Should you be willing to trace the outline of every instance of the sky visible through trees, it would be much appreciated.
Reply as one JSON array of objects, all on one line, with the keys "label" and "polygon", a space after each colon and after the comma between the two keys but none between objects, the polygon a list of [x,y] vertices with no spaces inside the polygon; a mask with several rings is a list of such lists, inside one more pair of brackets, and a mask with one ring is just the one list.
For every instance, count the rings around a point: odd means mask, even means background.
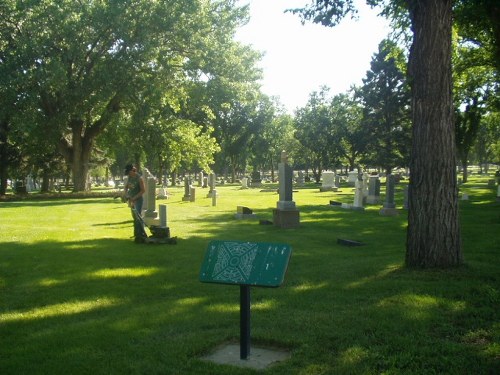
[{"label": "sky visible through trees", "polygon": [[295,109],[305,105],[311,92],[318,90],[320,86],[325,85],[331,88],[333,93],[341,93],[346,91],[354,84],[359,85],[370,68],[370,60],[377,51],[378,45],[390,32],[388,19],[376,16],[379,10],[369,8],[364,0],[355,1],[359,11],[359,20],[344,19],[339,26],[332,28],[310,23],[302,25],[299,16],[283,12],[287,9],[305,6],[310,0],[240,0],[240,4],[250,4],[250,22],[236,33],[237,39],[265,53],[260,66],[264,69],[263,90],[266,94],[280,97],[280,101],[290,113]]}]

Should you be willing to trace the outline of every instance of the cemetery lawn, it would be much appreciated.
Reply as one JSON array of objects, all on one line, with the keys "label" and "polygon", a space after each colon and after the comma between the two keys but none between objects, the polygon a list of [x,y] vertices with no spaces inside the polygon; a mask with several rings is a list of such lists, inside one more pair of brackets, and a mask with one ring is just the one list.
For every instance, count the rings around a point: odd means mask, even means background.
[{"label": "cemetery lawn", "polygon": [[[404,268],[406,229],[406,212],[401,209],[398,217],[379,216],[380,205],[367,205],[365,211],[344,210],[327,205],[331,199],[352,203],[353,189],[343,185],[341,192],[321,192],[313,185],[295,189],[293,197],[300,211],[301,228],[280,229],[270,225],[259,225],[258,220],[235,220],[237,205],[251,207],[259,219],[270,220],[278,198],[275,190],[242,189],[235,185],[218,186],[217,206],[213,207],[206,189],[197,188],[197,202],[182,202],[183,187],[169,188],[170,198],[156,203],[168,205],[168,221],[172,236],[178,236],[177,245],[142,245],[133,243],[131,213],[118,199],[100,197],[83,199],[28,200],[0,202],[0,374],[256,374],[256,370],[214,364],[200,359],[225,343],[239,343],[239,288],[235,286],[199,283],[199,271],[209,241],[217,239],[288,243],[293,249],[284,284],[278,288],[251,288],[251,346],[289,350],[291,358],[267,368],[265,374],[498,374],[500,370],[500,203],[496,201],[496,188],[487,186],[488,177],[473,177],[460,191],[469,193],[469,201],[459,201],[465,266],[451,270],[409,270]],[[349,247],[337,244],[338,238],[360,241],[365,245]],[[402,207],[402,184],[396,187],[396,206]]]}]

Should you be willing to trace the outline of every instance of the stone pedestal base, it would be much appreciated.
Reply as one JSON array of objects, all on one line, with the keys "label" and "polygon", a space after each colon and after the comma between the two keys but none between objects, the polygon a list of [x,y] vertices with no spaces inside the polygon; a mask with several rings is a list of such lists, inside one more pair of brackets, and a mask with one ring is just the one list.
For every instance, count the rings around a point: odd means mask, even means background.
[{"label": "stone pedestal base", "polygon": [[144,218],[156,219],[158,216],[158,212],[154,210],[152,211],[146,210],[144,214]]},{"label": "stone pedestal base", "polygon": [[338,187],[332,186],[334,187],[328,186],[324,186],[326,187],[321,186],[323,187],[320,187],[320,192],[327,192],[329,191],[336,192],[338,191]]},{"label": "stone pedestal base", "polygon": [[250,214],[236,213],[235,216],[236,219],[256,219],[258,218],[256,214]]},{"label": "stone pedestal base", "polygon": [[379,202],[379,197],[375,196],[368,195],[367,199],[366,200],[367,203],[370,204],[378,204]]},{"label": "stone pedestal base", "polygon": [[159,226],[160,224],[160,223],[159,219],[152,217],[144,217],[144,222],[148,227],[153,226]]},{"label": "stone pedestal base", "polygon": [[399,215],[399,211],[395,208],[385,208],[385,207],[380,209],[379,214],[382,216],[395,216]]},{"label": "stone pedestal base", "polygon": [[273,221],[275,226],[286,229],[293,228],[298,228],[300,225],[300,215],[298,210],[287,210],[273,209]]}]

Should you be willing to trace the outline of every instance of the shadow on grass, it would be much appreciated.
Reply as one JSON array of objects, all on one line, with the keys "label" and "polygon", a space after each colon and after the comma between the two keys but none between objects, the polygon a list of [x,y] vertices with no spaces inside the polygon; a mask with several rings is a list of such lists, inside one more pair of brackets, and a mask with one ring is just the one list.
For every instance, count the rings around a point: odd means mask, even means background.
[{"label": "shadow on grass", "polygon": [[22,207],[49,207],[87,204],[89,205],[99,203],[108,203],[112,201],[118,204],[118,203],[123,204],[120,199],[116,199],[108,197],[92,198],[79,199],[68,197],[63,198],[56,198],[49,200],[45,199],[41,200],[31,199],[27,200],[11,201],[0,202],[0,205],[11,208]]},{"label": "shadow on grass", "polygon": [[[293,251],[284,285],[276,289],[252,288],[252,337],[255,342],[284,346],[293,350],[292,358],[276,369],[276,373],[394,373],[463,373],[463,369],[473,368],[479,374],[491,373],[498,366],[500,282],[497,268],[482,266],[482,259],[491,263],[500,250],[493,246],[488,253],[470,254],[471,265],[450,271],[411,271],[403,268],[406,219],[404,215],[388,218],[378,216],[377,210],[360,212],[311,205],[300,207],[302,227],[290,230],[234,219],[234,213],[210,213],[187,220],[197,228],[180,238],[177,245],[138,245],[129,240],[107,238],[68,242],[40,241],[32,244],[12,242],[0,244],[0,368],[7,373],[252,373],[244,370],[215,368],[195,359],[222,342],[239,338],[239,290],[234,286],[203,284],[198,281],[198,274],[207,244],[212,239],[240,240],[290,243]],[[474,225],[483,225],[493,212],[480,214],[471,207],[465,216],[471,216]],[[364,247],[344,247],[335,242],[341,236],[366,242]],[[260,216],[272,216],[272,208],[254,210]],[[96,224],[119,225],[125,222]]]}]

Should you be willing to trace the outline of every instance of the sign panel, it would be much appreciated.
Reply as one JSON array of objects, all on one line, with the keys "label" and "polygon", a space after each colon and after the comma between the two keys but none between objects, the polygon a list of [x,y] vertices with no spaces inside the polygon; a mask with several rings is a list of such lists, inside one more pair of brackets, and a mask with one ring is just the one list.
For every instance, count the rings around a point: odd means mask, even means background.
[{"label": "sign panel", "polygon": [[279,287],[283,282],[286,271],[291,254],[291,248],[288,244],[270,243],[256,243],[240,241],[211,241],[207,248],[200,272],[200,281],[210,283],[262,286],[265,287]]}]

